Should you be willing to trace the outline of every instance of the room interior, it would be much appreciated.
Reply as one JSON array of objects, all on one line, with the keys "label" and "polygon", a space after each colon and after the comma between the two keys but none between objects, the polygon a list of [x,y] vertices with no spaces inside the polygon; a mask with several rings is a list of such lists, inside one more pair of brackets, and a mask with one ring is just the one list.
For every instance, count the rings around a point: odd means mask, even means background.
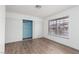
[{"label": "room interior", "polygon": [[5,32],[5,43],[4,41],[5,45],[5,49],[4,52],[2,48],[3,53],[10,54],[78,54],[79,52],[79,38],[78,34],[79,36],[78,30],[79,30],[78,26],[79,20],[78,21],[79,17],[79,6],[73,5],[8,5],[0,7],[4,9],[1,10],[1,12],[5,10],[6,16],[5,14],[6,19],[4,23],[5,23],[4,28],[3,28]]}]

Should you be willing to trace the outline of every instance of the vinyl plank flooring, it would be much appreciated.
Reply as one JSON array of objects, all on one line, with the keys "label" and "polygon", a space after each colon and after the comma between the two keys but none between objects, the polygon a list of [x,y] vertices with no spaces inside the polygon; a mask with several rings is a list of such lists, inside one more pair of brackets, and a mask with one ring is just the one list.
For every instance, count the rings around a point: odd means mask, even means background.
[{"label": "vinyl plank flooring", "polygon": [[8,54],[78,54],[79,52],[79,51],[77,51],[73,49],[62,45],[57,43],[45,38],[40,38],[38,39],[26,40],[18,42],[10,43],[5,44],[5,53]]}]

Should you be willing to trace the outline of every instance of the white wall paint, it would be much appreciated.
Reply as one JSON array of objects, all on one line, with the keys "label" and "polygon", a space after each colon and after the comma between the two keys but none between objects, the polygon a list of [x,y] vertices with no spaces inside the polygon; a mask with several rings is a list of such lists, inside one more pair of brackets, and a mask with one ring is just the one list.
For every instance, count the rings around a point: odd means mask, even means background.
[{"label": "white wall paint", "polygon": [[[63,11],[53,16],[53,15],[46,18],[45,17],[44,24],[44,36],[47,38],[60,43],[74,48],[79,50],[79,25],[78,27],[79,23],[79,6],[75,6],[77,7],[74,7],[70,9]],[[63,17],[64,16],[69,16],[69,31],[70,35],[69,33],[70,39],[66,39],[57,37],[50,35],[48,35],[48,20],[55,19],[56,18]]]},{"label": "white wall paint", "polygon": [[4,46],[5,34],[5,6],[1,6],[0,4],[0,53],[4,53]]},{"label": "white wall paint", "polygon": [[29,20],[33,20],[33,38],[37,38],[42,37],[42,19],[38,17],[29,16],[17,13],[11,12],[7,12],[6,23],[6,41],[5,39],[6,43],[18,41],[21,41],[23,36],[22,37],[23,31],[22,33],[23,29],[22,31],[23,27],[22,29],[23,26],[22,21],[24,19]]}]

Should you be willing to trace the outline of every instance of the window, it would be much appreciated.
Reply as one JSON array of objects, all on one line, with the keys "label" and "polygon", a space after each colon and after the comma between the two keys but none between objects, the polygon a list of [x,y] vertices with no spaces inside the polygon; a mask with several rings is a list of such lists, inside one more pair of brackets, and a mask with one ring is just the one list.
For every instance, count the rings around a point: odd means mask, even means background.
[{"label": "window", "polygon": [[49,19],[48,30],[49,34],[52,35],[59,36],[57,37],[69,38],[69,34],[68,29],[69,25],[68,27],[69,23],[68,19],[69,20],[68,18],[70,17],[67,16],[59,18],[56,19],[50,20]]}]

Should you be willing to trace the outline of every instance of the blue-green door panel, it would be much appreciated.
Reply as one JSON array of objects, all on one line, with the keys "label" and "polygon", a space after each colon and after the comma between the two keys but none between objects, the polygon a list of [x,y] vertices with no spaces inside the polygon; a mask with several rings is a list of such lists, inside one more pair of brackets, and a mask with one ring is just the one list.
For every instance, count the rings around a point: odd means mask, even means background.
[{"label": "blue-green door panel", "polygon": [[32,36],[32,21],[27,20],[23,20],[23,38],[31,38]]}]

